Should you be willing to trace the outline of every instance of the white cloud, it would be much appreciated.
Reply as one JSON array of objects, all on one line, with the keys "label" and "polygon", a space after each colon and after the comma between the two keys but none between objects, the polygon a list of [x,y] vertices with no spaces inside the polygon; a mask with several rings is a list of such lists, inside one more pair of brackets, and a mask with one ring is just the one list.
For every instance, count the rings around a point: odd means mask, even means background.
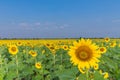
[{"label": "white cloud", "polygon": [[35,25],[34,27],[35,23],[33,26],[33,23],[23,22],[19,22],[21,23],[18,23],[19,28],[23,30],[28,30],[26,31],[31,30],[35,30]]},{"label": "white cloud", "polygon": [[17,23],[18,25],[21,29],[30,30],[45,30],[43,29],[48,30],[56,30],[63,29],[69,27],[69,25],[67,24],[60,24],[52,22],[46,22],[42,23],[38,21],[39,22],[30,22],[32,23],[27,22],[23,22]]},{"label": "white cloud", "polygon": [[64,24],[58,27],[61,29],[63,29],[68,27],[70,25],[66,24]]},{"label": "white cloud", "polygon": [[52,22],[46,22],[42,24],[48,26],[56,25],[56,23]]},{"label": "white cloud", "polygon": [[21,22],[23,23],[19,23],[19,25],[24,27],[29,26],[29,24],[25,22]]},{"label": "white cloud", "polygon": [[66,24],[57,24],[53,23],[55,24],[48,24],[50,25],[46,24],[48,25],[44,24],[43,25],[45,29],[51,29],[53,30],[56,29],[54,30],[59,29],[63,29],[68,27],[70,25]]}]

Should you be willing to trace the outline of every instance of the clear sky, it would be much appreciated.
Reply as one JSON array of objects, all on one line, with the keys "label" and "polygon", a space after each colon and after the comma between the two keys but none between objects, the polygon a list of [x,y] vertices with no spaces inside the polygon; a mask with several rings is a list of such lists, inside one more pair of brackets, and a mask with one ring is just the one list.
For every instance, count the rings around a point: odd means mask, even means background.
[{"label": "clear sky", "polygon": [[112,37],[120,37],[120,0],[0,0],[0,37],[5,38],[61,38],[88,37],[107,37],[105,36]]}]

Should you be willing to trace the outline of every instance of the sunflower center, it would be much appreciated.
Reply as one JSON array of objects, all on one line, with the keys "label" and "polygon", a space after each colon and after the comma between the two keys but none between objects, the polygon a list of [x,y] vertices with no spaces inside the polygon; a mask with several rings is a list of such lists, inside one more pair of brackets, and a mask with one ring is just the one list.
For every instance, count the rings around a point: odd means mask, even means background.
[{"label": "sunflower center", "polygon": [[100,52],[101,50],[103,53],[104,49],[105,48],[100,48]]},{"label": "sunflower center", "polygon": [[30,53],[33,55],[35,55],[35,52]]},{"label": "sunflower center", "polygon": [[88,57],[88,53],[87,53],[84,51],[83,51],[79,53],[79,57],[83,59],[86,59]]},{"label": "sunflower center", "polygon": [[68,47],[64,46],[64,50],[65,49]]},{"label": "sunflower center", "polygon": [[40,64],[37,64],[37,66],[40,66]]},{"label": "sunflower center", "polygon": [[54,50],[54,47],[50,47],[51,50]]},{"label": "sunflower center", "polygon": [[15,52],[16,51],[16,47],[12,47],[11,50],[11,51]]},{"label": "sunflower center", "polygon": [[92,50],[87,46],[80,46],[76,51],[76,56],[79,60],[86,61],[90,60],[93,55]]},{"label": "sunflower center", "polygon": [[108,38],[106,38],[106,41],[108,41]]}]

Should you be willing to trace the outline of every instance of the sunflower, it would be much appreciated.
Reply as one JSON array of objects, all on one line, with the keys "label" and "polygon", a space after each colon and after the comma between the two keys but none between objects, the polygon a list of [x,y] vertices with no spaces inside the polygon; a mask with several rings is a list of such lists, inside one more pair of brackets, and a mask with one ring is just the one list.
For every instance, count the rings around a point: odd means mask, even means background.
[{"label": "sunflower", "polygon": [[116,46],[116,42],[114,41],[110,43],[110,47],[115,47]]},{"label": "sunflower", "polygon": [[120,47],[120,44],[118,44],[118,47]]},{"label": "sunflower", "polygon": [[10,54],[14,55],[18,53],[18,47],[15,45],[10,45],[8,49]]},{"label": "sunflower", "polygon": [[97,64],[96,65],[95,63],[94,68],[96,71],[99,67],[99,65]]},{"label": "sunflower", "polygon": [[107,36],[105,39],[104,37],[105,42],[109,42],[110,40],[109,36],[108,38]]},{"label": "sunflower", "polygon": [[52,51],[56,50],[55,49],[55,46],[51,46],[48,48]]},{"label": "sunflower", "polygon": [[100,53],[105,53],[107,51],[106,47],[100,47],[99,49]]},{"label": "sunflower", "polygon": [[105,72],[104,75],[104,79],[107,79],[109,76],[108,72]]},{"label": "sunflower", "polygon": [[63,45],[62,47],[64,50],[68,50],[69,49],[67,45]]},{"label": "sunflower", "polygon": [[50,51],[54,54],[56,53],[56,46],[54,45],[52,45],[48,47]]},{"label": "sunflower", "polygon": [[38,63],[35,63],[35,67],[38,69],[42,69],[40,68],[42,67],[40,62],[36,62]]},{"label": "sunflower", "polygon": [[52,45],[48,43],[45,44],[46,47],[50,47]]},{"label": "sunflower", "polygon": [[99,70],[99,72],[102,76],[102,70]]},{"label": "sunflower", "polygon": [[31,50],[30,49],[29,53],[32,57],[36,57],[37,55],[37,53],[35,51]]},{"label": "sunflower", "polygon": [[68,53],[70,55],[70,59],[71,61],[74,65],[78,65],[78,67],[80,71],[85,69],[89,69],[91,67],[95,67],[93,66],[99,62],[99,59],[97,58],[100,58],[100,54],[98,50],[98,48],[99,48],[96,44],[92,43],[92,41],[88,39],[87,40],[83,39],[79,40],[78,42],[74,42],[72,47],[71,45],[70,48],[70,49]]},{"label": "sunflower", "polygon": [[17,44],[17,46],[21,46],[22,44],[22,42],[18,41]]}]

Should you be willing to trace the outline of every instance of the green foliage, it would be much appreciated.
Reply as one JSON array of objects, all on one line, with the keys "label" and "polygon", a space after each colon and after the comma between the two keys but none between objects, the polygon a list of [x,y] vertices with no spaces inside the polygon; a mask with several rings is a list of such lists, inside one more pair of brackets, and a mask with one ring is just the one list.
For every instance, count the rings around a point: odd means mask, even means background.
[{"label": "green foliage", "polygon": [[101,72],[95,71],[93,75],[94,75],[94,80],[105,80],[104,77],[99,73]]},{"label": "green foliage", "polygon": [[[61,48],[60,48],[54,51],[56,52],[54,54],[48,47],[44,46],[40,46],[38,45],[33,47],[29,46],[18,46],[19,52],[15,55],[13,55],[9,54],[8,48],[6,45],[2,45],[1,47],[0,45],[0,80],[87,80],[87,78],[86,73],[84,74],[80,73],[80,72],[77,67],[78,66],[73,66],[70,61],[70,57],[68,55],[68,50],[65,50]],[[88,78],[89,78],[88,80],[120,80],[120,48],[117,46],[113,48],[109,47],[107,48],[107,52],[103,54],[102,55],[100,59],[99,68],[98,70],[89,70]],[[30,50],[33,50],[37,52],[37,56],[36,57],[32,57],[29,53]],[[36,68],[35,65],[36,62],[40,62],[42,67],[39,69]],[[104,79],[104,73],[108,71],[109,77],[108,79]],[[100,74],[99,70],[103,70],[103,74]],[[102,45],[107,46],[109,45],[105,43]],[[45,51],[43,54],[42,51],[45,50]],[[100,43],[98,43],[96,44],[100,45]]]}]

